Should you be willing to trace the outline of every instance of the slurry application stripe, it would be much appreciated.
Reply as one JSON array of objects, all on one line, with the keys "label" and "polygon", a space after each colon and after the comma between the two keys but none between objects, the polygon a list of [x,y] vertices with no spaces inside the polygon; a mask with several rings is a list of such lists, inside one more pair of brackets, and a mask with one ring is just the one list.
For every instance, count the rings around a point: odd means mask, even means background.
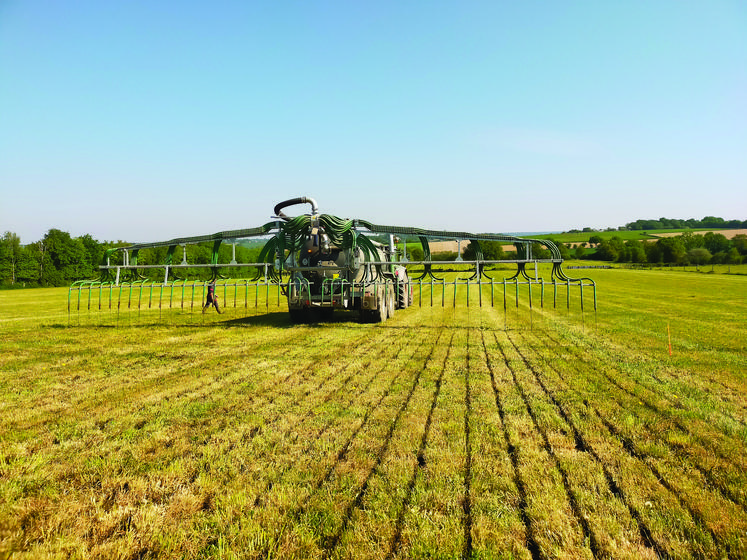
[{"label": "slurry application stripe", "polygon": [[[292,511],[286,514],[286,520],[273,541],[278,544],[291,522],[299,520],[306,510],[312,497],[320,491],[325,484],[329,482],[341,462],[346,460],[347,453],[360,432],[367,426],[374,412],[379,409],[383,402],[391,393],[401,377],[401,371],[397,371],[389,384],[376,402],[369,406],[361,422],[353,431],[339,450],[333,462],[322,476],[318,478],[313,488]],[[375,472],[383,457],[382,452],[388,448],[388,442],[397,424],[393,421],[389,436],[378,455],[377,461],[366,477],[366,483]],[[325,549],[329,554],[336,547],[349,522],[349,518],[341,531],[332,538],[332,542],[327,541]],[[364,487],[359,488],[355,499],[348,506],[348,515],[362,500],[368,485],[365,483]],[[420,379],[423,370],[421,367],[416,374],[410,394],[410,398]],[[439,333],[438,339],[431,345],[424,362],[427,363],[435,348],[442,333]],[[428,348],[424,346],[416,348],[416,353]],[[397,417],[401,416],[401,411]],[[404,410],[401,406],[400,410]]]},{"label": "slurry application stripe", "polygon": [[390,425],[382,445],[377,453],[376,460],[357,492],[355,497],[348,505],[344,513],[342,525],[336,534],[326,543],[325,550],[325,557],[329,557],[339,543],[342,536],[347,530],[352,517],[352,513],[354,509],[359,509],[368,490],[371,478],[378,473],[381,464],[385,456],[388,452],[394,432],[399,425],[401,417],[408,406],[425,370],[425,366],[431,358],[433,351],[438,343],[442,334],[443,333],[439,333],[439,337],[431,348],[422,366],[416,375],[404,401],[403,401]]},{"label": "slurry application stripe", "polygon": [[[346,378],[341,387],[329,391],[323,400],[327,403],[332,396],[341,393],[351,379],[355,376],[365,372],[367,380],[357,391],[350,393],[343,410],[347,410],[362,395],[368,391],[373,382],[381,372],[385,370],[388,363],[394,363],[398,362],[405,349],[415,349],[418,345],[414,345],[402,338],[392,356],[386,357],[393,349],[389,347],[379,347],[378,353],[371,357],[358,369]],[[337,419],[332,417],[320,427],[300,454],[295,462],[282,467],[279,474],[272,480],[268,481],[264,491],[257,495],[255,503],[259,504],[262,496],[271,490],[272,486],[282,480],[287,472],[292,471],[296,466],[297,461],[307,456],[319,438],[333,426]],[[295,432],[308,420],[312,418],[315,404],[312,404],[305,413],[294,425],[290,427],[278,438],[278,442],[284,442],[289,435]],[[343,369],[349,369],[349,365]]]},{"label": "slurry application stripe", "polygon": [[[524,388],[518,380],[515,368],[512,367],[503,347],[498,344],[506,365],[511,373],[515,386],[519,393],[536,430],[542,439],[544,451],[553,459],[556,469],[560,473],[564,489],[576,521],[581,528],[585,539],[589,539],[589,545],[595,558],[600,557],[600,548],[597,537],[591,530],[587,520],[582,513],[575,495],[572,490],[568,475],[551,445],[546,432],[541,426]],[[523,357],[517,346],[509,338],[508,340],[522,359]],[[525,366],[529,367],[524,359]],[[585,446],[579,450],[584,451]]]},{"label": "slurry application stripe", "polygon": [[413,492],[422,469],[425,465],[425,460],[424,455],[427,448],[430,431],[432,425],[433,413],[437,406],[447,362],[448,362],[454,334],[452,333],[451,337],[435,386],[431,403],[424,427],[413,468],[413,472],[407,485],[406,493],[395,524],[395,533],[390,544],[389,550],[386,558],[389,559],[393,558],[398,550],[401,542],[404,525],[405,516],[410,506]]},{"label": "slurry application stripe", "polygon": [[[553,403],[563,418],[568,424],[574,433],[574,437],[583,443],[583,450],[589,452],[601,465],[610,484],[610,488],[614,494],[619,495],[627,505],[632,515],[640,525],[642,533],[650,543],[659,556],[668,555],[654,539],[651,530],[643,524],[641,513],[626,499],[622,490],[616,482],[604,463],[594,449],[585,442],[583,437],[575,424],[558,401],[553,392],[549,390],[540,377],[536,369],[530,365],[526,356],[519,349],[519,345],[511,341],[524,362],[533,373],[538,383],[542,388],[544,392]],[[674,491],[672,487],[655,467],[646,461],[644,456],[626,446],[624,441],[620,440],[621,446],[632,458],[637,460],[649,470],[658,481],[680,504],[688,513],[694,523],[711,536],[714,542],[718,542],[717,536],[705,523],[701,516],[686,503],[680,493]],[[613,428],[610,432],[613,437],[617,438],[617,430]],[[612,425],[604,421],[605,426],[609,429]],[[690,531],[685,526],[684,531]],[[599,411],[595,409],[598,416]]]},{"label": "slurry application stripe", "polygon": [[[621,434],[619,429],[603,416],[599,410],[584,399],[586,406],[594,410],[597,416],[608,430],[621,444],[623,449],[632,457],[643,463],[664,488],[675,498],[683,509],[688,512],[691,518],[700,529],[709,534],[714,542],[731,550],[731,545],[717,535],[700,512],[688,501],[683,493],[675,488],[663,474],[639,448],[631,439]],[[744,511],[744,507],[739,503],[727,488],[722,488],[718,481],[714,479],[712,473],[691,462],[692,466],[701,473],[718,492],[727,500]],[[538,375],[537,379],[553,402],[558,403],[553,394],[545,388]],[[535,352],[552,370],[557,371],[542,353]],[[545,346],[545,350],[551,350],[549,346]],[[731,551],[734,555],[738,554],[738,551]],[[556,405],[563,410],[560,404]],[[682,472],[683,477],[688,476]],[[575,427],[571,424],[575,432]]]},{"label": "slurry application stripe", "polygon": [[[499,389],[496,381],[495,368],[490,357],[485,338],[484,332],[481,331],[481,339],[486,358],[486,364],[489,371],[495,402],[501,421],[501,428],[510,459],[512,464],[514,481],[519,495],[519,513],[525,528],[525,532],[527,540],[527,547],[533,560],[540,560],[542,556],[532,523],[528,512],[527,485],[522,476],[518,461],[518,451],[511,438],[506,422],[505,413]],[[494,334],[496,344],[500,347],[497,338]]]},{"label": "slurry application stripe", "polygon": [[[680,447],[675,447],[665,438],[662,442],[675,454],[686,459],[691,466],[699,472],[709,483],[714,488],[725,498],[747,512],[747,504],[744,497],[737,494],[715,477],[712,466],[703,465],[685,449]],[[709,451],[731,466],[731,457],[725,456],[719,449],[706,445],[707,440],[689,430],[683,430],[681,421],[675,421],[674,425],[684,433],[690,433],[703,447],[704,451]],[[594,408],[595,412],[606,425],[630,452],[636,451],[635,445],[604,417],[598,409]],[[626,403],[622,401],[617,391],[611,391],[609,394],[613,401],[617,403],[621,410],[626,410]],[[622,389],[621,390],[637,401],[640,397],[633,392]],[[557,371],[542,353],[537,353],[553,370]],[[653,431],[644,424],[646,432],[659,438]],[[646,407],[658,414],[664,413],[657,408]],[[583,360],[576,356],[580,361],[589,365],[595,365],[591,362]],[[608,382],[611,381],[609,375],[603,372],[603,375]],[[589,371],[598,371],[599,368],[589,368]],[[620,388],[617,383],[612,383],[615,387]],[[546,346],[547,351],[553,350]],[[740,468],[737,464],[734,468]],[[576,349],[576,353],[581,352]]]}]

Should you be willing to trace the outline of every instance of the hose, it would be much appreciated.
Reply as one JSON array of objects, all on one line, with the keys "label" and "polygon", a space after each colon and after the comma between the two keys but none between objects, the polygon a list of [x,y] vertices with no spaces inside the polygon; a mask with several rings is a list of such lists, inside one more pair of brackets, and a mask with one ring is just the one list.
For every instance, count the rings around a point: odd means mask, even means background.
[{"label": "hose", "polygon": [[309,203],[312,207],[312,214],[318,214],[318,206],[316,202],[313,198],[307,197],[299,197],[291,199],[278,203],[274,208],[275,215],[286,221],[290,219],[281,211],[284,208],[298,204]]}]

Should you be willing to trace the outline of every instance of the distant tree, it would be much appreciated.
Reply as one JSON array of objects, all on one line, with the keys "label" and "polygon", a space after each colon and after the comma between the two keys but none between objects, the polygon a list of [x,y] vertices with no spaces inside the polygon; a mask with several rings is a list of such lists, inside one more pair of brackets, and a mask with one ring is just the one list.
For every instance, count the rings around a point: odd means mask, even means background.
[{"label": "distant tree", "polygon": [[711,260],[712,255],[706,248],[702,247],[696,247],[691,249],[687,253],[687,260],[691,263],[696,265],[696,267],[707,263]]},{"label": "distant tree", "polygon": [[703,247],[704,245],[704,240],[703,235],[697,234],[691,231],[684,231],[679,237],[686,251],[688,251],[694,248]]},{"label": "distant tree", "polygon": [[532,254],[533,258],[538,259],[548,259],[552,258],[552,254],[550,250],[543,245],[539,243],[532,243]]},{"label": "distant tree", "polygon": [[725,227],[725,221],[723,218],[711,216],[705,216],[701,221],[701,227],[708,228],[721,228]]},{"label": "distant tree", "polygon": [[563,259],[568,259],[572,256],[571,255],[570,247],[564,243],[558,241],[556,242],[555,242],[560,252],[562,260]]},{"label": "distant tree", "polygon": [[734,236],[731,240],[732,247],[736,249],[742,255],[747,255],[747,235],[743,234],[739,234]]},{"label": "distant tree", "polygon": [[639,263],[643,263],[647,261],[647,257],[643,242],[638,240],[629,240],[625,242],[627,262]]},{"label": "distant tree", "polygon": [[86,250],[81,240],[71,238],[70,234],[56,229],[49,229],[43,240],[44,252],[42,262],[44,272],[40,279],[43,285],[62,286],[80,278],[86,277]]},{"label": "distant tree", "polygon": [[679,235],[675,237],[667,237],[657,240],[656,244],[660,250],[659,257],[659,262],[677,264],[684,262],[686,255],[686,250],[683,242]]},{"label": "distant tree", "polygon": [[0,239],[0,283],[4,282],[12,285],[16,283],[18,267],[21,254],[20,238],[14,233],[7,231]]},{"label": "distant tree", "polygon": [[44,246],[42,241],[39,241],[26,245],[22,249],[18,266],[17,277],[17,281],[29,285],[40,285],[43,273],[43,266]]},{"label": "distant tree", "polygon": [[454,261],[457,256],[457,252],[444,251],[436,252],[432,253],[431,260],[436,261]]},{"label": "distant tree", "polygon": [[644,250],[646,254],[646,261],[650,263],[658,263],[662,262],[662,254],[661,247],[657,243],[653,242],[644,242],[642,245]]},{"label": "distant tree", "polygon": [[[502,242],[494,240],[479,240],[479,246],[482,251],[482,260],[501,260],[505,258]],[[463,257],[466,260],[476,260],[477,256],[477,245],[471,241],[464,250]]]},{"label": "distant tree", "polygon": [[104,252],[103,245],[89,234],[86,234],[77,238],[83,246],[84,250],[84,260],[80,271],[78,272],[85,278],[90,278],[97,275],[98,271],[98,267],[101,263]]},{"label": "distant tree", "polygon": [[578,244],[575,248],[573,253],[575,258],[577,259],[581,259],[585,257],[586,251],[582,244]]},{"label": "distant tree", "polygon": [[422,261],[424,257],[424,253],[422,247],[412,247],[408,246],[407,256],[410,261]]},{"label": "distant tree", "polygon": [[707,249],[714,255],[723,252],[727,252],[731,247],[731,243],[723,234],[711,232],[707,232],[703,237],[703,246]]},{"label": "distant tree", "polygon": [[664,229],[663,225],[660,221],[654,220],[645,220],[642,224],[643,227],[640,229],[649,230],[653,230]]},{"label": "distant tree", "polygon": [[604,240],[596,246],[595,256],[598,260],[609,261],[614,261],[618,259],[619,253],[610,241]]},{"label": "distant tree", "polygon": [[608,240],[604,240],[597,245],[595,254],[595,258],[605,261],[627,262],[627,250],[623,241],[620,237],[614,236]]},{"label": "distant tree", "polygon": [[732,247],[728,253],[726,261],[728,264],[738,264],[742,262],[743,258],[742,256],[736,247]]},{"label": "distant tree", "polygon": [[588,242],[593,245],[597,245],[601,243],[604,239],[600,236],[598,235],[594,235],[590,237]]}]

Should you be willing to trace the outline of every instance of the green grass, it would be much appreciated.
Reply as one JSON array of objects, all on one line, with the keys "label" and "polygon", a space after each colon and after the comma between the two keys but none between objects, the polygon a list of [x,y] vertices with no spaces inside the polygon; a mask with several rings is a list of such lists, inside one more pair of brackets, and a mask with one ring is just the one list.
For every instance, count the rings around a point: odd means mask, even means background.
[{"label": "green grass", "polygon": [[175,302],[118,308],[75,300],[68,314],[66,289],[0,291],[0,557],[27,558],[659,558],[741,558],[747,556],[747,278],[735,275],[611,269],[582,271],[597,281],[599,309],[595,314],[587,288],[583,314],[576,288],[567,309],[563,287],[553,310],[551,288],[545,287],[544,308],[534,287],[532,310],[524,287],[517,308],[512,287],[504,311],[502,287],[483,286],[482,308],[474,286],[466,306],[466,291],[434,286],[434,307],[430,307],[430,284],[415,292],[416,305],[380,325],[361,324],[349,313],[325,325],[291,325],[278,294],[227,295],[224,315]]}]

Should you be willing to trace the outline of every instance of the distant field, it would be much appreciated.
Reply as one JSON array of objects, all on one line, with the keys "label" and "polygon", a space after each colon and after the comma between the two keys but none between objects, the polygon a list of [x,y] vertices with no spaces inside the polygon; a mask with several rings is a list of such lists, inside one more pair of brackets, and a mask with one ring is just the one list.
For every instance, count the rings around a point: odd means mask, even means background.
[{"label": "distant field", "polygon": [[431,308],[429,291],[383,325],[361,324],[349,313],[328,324],[292,326],[276,294],[227,301],[224,315],[187,306],[89,310],[86,304],[68,314],[66,288],[0,292],[0,557],[46,558],[745,558],[747,547],[747,276],[611,269],[583,271],[597,282],[599,309],[595,315],[588,290],[583,314],[575,291],[568,309],[562,296],[555,310],[548,292],[542,309],[523,292],[518,308],[483,289],[482,308],[476,294],[448,293]]},{"label": "distant field", "polygon": [[640,231],[608,231],[539,235],[535,237],[542,239],[550,239],[567,244],[572,243],[588,242],[591,236],[598,236],[605,240],[611,239],[613,237],[618,237],[625,241],[630,240],[654,240],[658,238],[679,235],[687,231],[702,235],[710,231],[723,234],[728,238],[730,238],[737,234],[747,234],[747,230],[742,230],[724,229],[722,230],[710,228],[711,229],[668,229]]}]

